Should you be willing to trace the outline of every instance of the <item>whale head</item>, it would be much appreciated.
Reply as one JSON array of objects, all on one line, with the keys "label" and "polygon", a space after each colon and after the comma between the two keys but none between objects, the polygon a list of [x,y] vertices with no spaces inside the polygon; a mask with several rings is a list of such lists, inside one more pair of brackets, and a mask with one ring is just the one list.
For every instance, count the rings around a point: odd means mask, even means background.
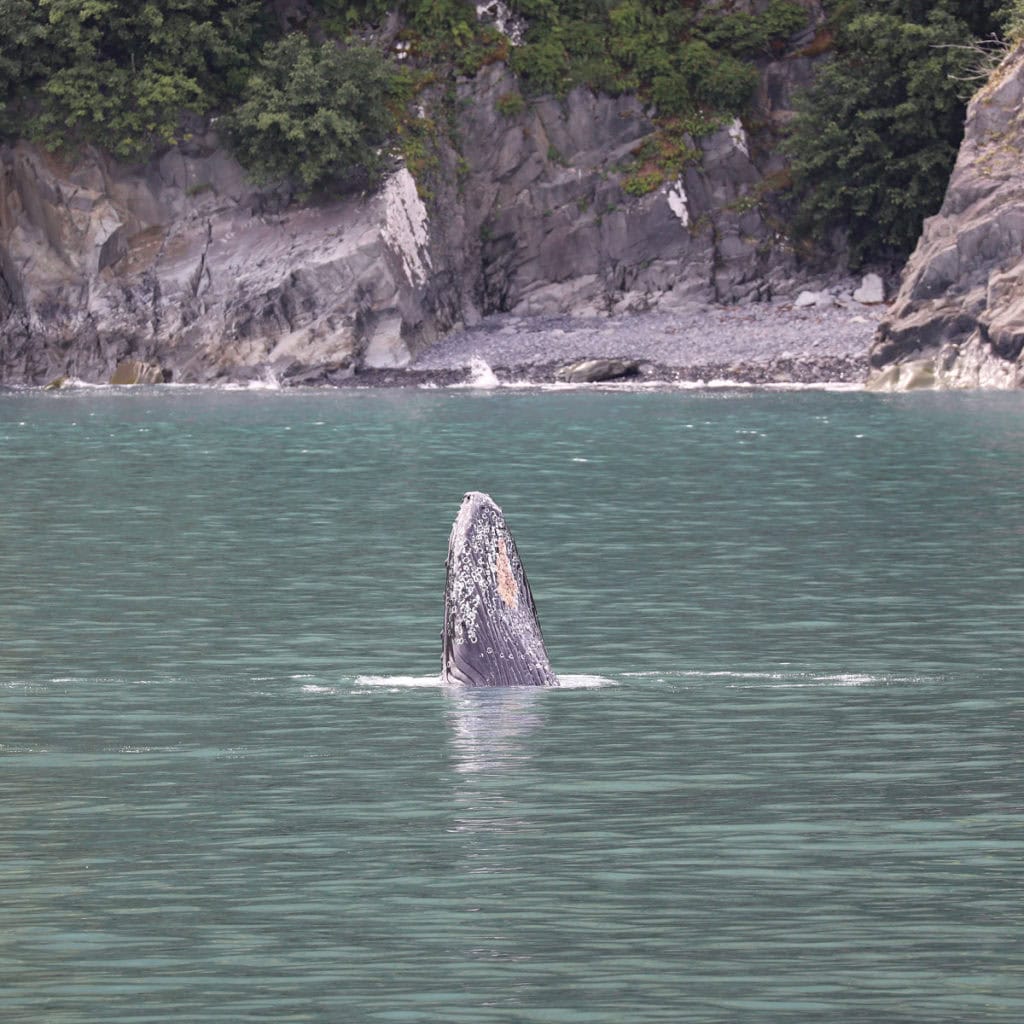
[{"label": "whale head", "polygon": [[464,496],[449,539],[442,648],[442,675],[445,682],[475,687],[498,686],[557,686],[556,676],[551,670],[530,587],[514,541],[500,507],[483,492],[469,492]]}]

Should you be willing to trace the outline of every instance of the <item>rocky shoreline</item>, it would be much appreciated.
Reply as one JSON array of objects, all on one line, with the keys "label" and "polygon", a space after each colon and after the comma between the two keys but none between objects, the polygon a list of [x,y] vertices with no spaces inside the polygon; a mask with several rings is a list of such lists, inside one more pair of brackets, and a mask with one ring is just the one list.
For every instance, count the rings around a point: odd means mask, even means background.
[{"label": "rocky shoreline", "polygon": [[545,385],[589,380],[568,373],[582,361],[597,363],[591,382],[604,384],[729,382],[748,385],[797,384],[863,384],[868,374],[868,350],[885,307],[863,305],[850,300],[841,286],[817,294],[830,297],[830,303],[799,307],[793,302],[736,306],[695,307],[683,312],[638,314],[605,318],[495,316],[447,337],[423,351],[405,368],[368,369],[286,377],[281,383],[354,387]]},{"label": "rocky shoreline", "polygon": [[[347,362],[309,367],[301,363],[256,366],[199,384],[232,387],[324,387],[357,388],[542,386],[559,384],[642,385],[730,384],[753,386],[864,385],[869,373],[869,349],[886,306],[856,302],[846,282],[817,292],[802,292],[800,299],[740,306],[693,306],[686,309],[597,317],[499,315],[485,318],[473,327],[457,331],[424,348],[406,366],[374,367]],[[121,361],[108,382],[113,385],[188,383],[168,377],[159,366],[136,358]],[[44,386],[53,390],[80,382],[72,376],[55,378]]]},{"label": "rocky shoreline", "polygon": [[564,364],[554,363],[488,367],[484,374],[475,366],[434,370],[366,370],[351,376],[323,381],[327,386],[344,387],[381,388],[474,386],[478,387],[547,385],[587,383],[604,386],[639,384],[730,384],[756,386],[785,385],[863,385],[868,371],[867,356],[789,359],[774,359],[768,363],[746,362],[672,366],[640,362],[632,372],[587,382],[566,382],[561,373]]}]

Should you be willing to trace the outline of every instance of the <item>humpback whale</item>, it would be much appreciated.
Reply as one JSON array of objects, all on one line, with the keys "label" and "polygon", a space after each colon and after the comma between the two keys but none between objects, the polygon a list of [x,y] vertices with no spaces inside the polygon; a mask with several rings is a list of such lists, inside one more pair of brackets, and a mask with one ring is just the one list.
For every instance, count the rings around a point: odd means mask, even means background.
[{"label": "humpback whale", "polygon": [[500,507],[485,493],[469,491],[464,497],[449,538],[442,638],[442,681],[476,687],[521,686],[554,686],[558,684],[548,659],[534,601],[517,549]]}]

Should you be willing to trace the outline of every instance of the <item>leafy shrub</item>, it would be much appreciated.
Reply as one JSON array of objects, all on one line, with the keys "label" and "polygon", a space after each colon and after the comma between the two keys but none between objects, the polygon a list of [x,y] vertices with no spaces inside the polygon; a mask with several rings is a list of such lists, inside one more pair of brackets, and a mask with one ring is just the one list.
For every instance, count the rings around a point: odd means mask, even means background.
[{"label": "leafy shrub", "polygon": [[[33,123],[34,134],[49,144],[63,145],[81,138],[98,141],[119,156],[131,158],[145,155],[154,144],[174,142],[182,110],[203,111],[209,102],[196,80],[180,69],[152,62],[137,72],[111,64],[101,65],[102,84],[92,66],[78,64],[61,69],[52,74],[43,89],[45,110]],[[69,136],[61,134],[64,127],[79,130]]]},{"label": "leafy shrub", "polygon": [[806,9],[792,0],[773,0],[761,15],[715,12],[698,19],[697,4],[681,4],[660,0],[613,0],[591,4],[545,0],[521,0],[515,8],[532,19],[526,45],[512,53],[513,67],[535,92],[562,92],[575,84],[586,84],[612,94],[637,90],[647,94],[663,116],[719,112],[738,114],[747,109],[758,75],[749,58],[771,52],[809,21]]},{"label": "leafy shrub", "polygon": [[387,0],[312,0],[312,4],[319,14],[324,26],[335,34],[343,35],[362,25],[379,23],[395,5]]},{"label": "leafy shrub", "polygon": [[790,0],[774,0],[760,16],[739,12],[731,14],[714,14],[704,19],[701,24],[701,34],[706,42],[714,48],[735,56],[751,57],[772,52],[790,36],[807,25],[807,13],[805,9]]},{"label": "leafy shrub", "polygon": [[1015,42],[1019,42],[1024,39],[1024,0],[1010,0],[1000,9],[999,14],[1003,24],[1006,36]]},{"label": "leafy shrub", "polygon": [[632,167],[623,182],[623,190],[634,196],[642,196],[654,190],[666,181],[679,178],[687,167],[700,163],[701,153],[694,145],[686,123],[677,117],[659,120],[657,132],[638,149]]},{"label": "leafy shrub", "polygon": [[511,65],[514,71],[525,79],[534,92],[546,92],[561,93],[569,80],[569,56],[561,41],[560,33],[553,33],[545,37],[531,41],[515,49],[511,55]]},{"label": "leafy shrub", "polygon": [[473,76],[483,67],[489,64],[508,61],[510,53],[510,46],[507,38],[490,25],[477,26],[473,32],[464,36],[454,48],[455,64],[460,73],[466,76]]},{"label": "leafy shrub", "polygon": [[525,108],[525,102],[521,94],[517,92],[507,92],[498,97],[496,101],[495,106],[499,113],[506,117],[513,117],[522,112]]},{"label": "leafy shrub", "polygon": [[823,238],[836,226],[847,230],[852,262],[905,256],[915,244],[924,217],[934,212],[941,202],[962,134],[965,100],[964,69],[971,56],[961,45],[971,40],[972,25],[985,25],[983,4],[970,4],[971,23],[958,17],[960,6],[953,0],[924,5],[908,0],[874,0],[849,6],[847,16],[837,16],[836,58],[823,68],[801,103],[788,145],[794,180],[793,194],[799,205],[798,226],[812,237]]},{"label": "leafy shrub", "polygon": [[635,74],[623,72],[609,56],[595,56],[581,59],[573,62],[570,71],[572,85],[585,85],[598,92],[611,96],[616,96],[635,91],[639,88],[639,80]]},{"label": "leafy shrub", "polygon": [[720,109],[731,112],[744,111],[757,82],[757,72],[752,66],[730,56],[717,53],[705,41],[697,39],[686,43],[680,50],[677,69],[672,73],[656,77],[653,81],[651,95],[660,112],[670,116],[676,116],[700,109]]},{"label": "leafy shrub", "polygon": [[462,0],[415,0],[415,2],[406,4],[413,28],[429,37],[436,37],[458,33],[459,27],[464,26],[472,31],[477,23],[474,7]]},{"label": "leafy shrub", "polygon": [[[241,85],[249,60],[247,52],[263,30],[263,10],[257,0],[152,0],[142,5],[126,0],[38,0],[16,30],[13,48],[10,37],[4,38],[0,51],[8,60],[20,50],[21,72],[36,89],[38,111],[27,124],[32,135],[51,146],[63,146],[90,140],[124,157],[142,156],[155,145],[174,140],[183,109],[202,113],[231,96]],[[4,6],[14,14],[26,5],[5,0]]]},{"label": "leafy shrub", "polygon": [[394,67],[376,50],[361,45],[342,49],[328,41],[316,47],[305,35],[295,33],[267,46],[244,91],[242,103],[227,120],[228,133],[238,157],[258,182],[289,180],[299,183],[306,193],[341,190],[376,182],[387,164],[386,144],[396,124],[387,102],[398,86]]},{"label": "leafy shrub", "polygon": [[665,180],[665,176],[658,170],[651,171],[641,171],[631,175],[624,179],[622,187],[627,194],[637,197],[643,196],[658,189]]},{"label": "leafy shrub", "polygon": [[565,167],[569,166],[568,162],[556,145],[550,143],[547,152],[547,157],[548,161],[559,166]]},{"label": "leafy shrub", "polygon": [[416,182],[418,192],[422,199],[429,200],[434,194],[431,186],[441,169],[441,159],[439,141],[443,136],[442,131],[431,118],[405,118],[397,125],[396,132],[398,146],[402,160]]}]

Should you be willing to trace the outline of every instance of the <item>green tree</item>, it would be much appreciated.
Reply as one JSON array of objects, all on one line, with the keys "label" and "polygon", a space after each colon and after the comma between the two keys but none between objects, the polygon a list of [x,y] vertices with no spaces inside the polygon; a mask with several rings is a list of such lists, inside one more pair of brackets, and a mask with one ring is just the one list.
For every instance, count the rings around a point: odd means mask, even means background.
[{"label": "green tree", "polygon": [[968,33],[976,37],[998,32],[1002,29],[1005,19],[1005,6],[1020,2],[1019,0],[942,0],[826,0],[825,6],[833,23],[840,26],[847,24],[862,14],[883,14],[917,24],[926,24],[934,14],[955,18],[965,26]]},{"label": "green tree", "polygon": [[38,5],[31,0],[0,0],[0,25],[4,26],[0,39],[0,138],[14,135],[19,127],[15,107],[19,100],[36,85],[47,70],[46,25]]},{"label": "green tree", "polygon": [[874,0],[852,4],[838,4],[836,51],[800,104],[787,147],[791,157],[799,229],[820,240],[838,226],[847,232],[853,266],[872,259],[905,257],[917,240],[923,218],[934,212],[941,202],[961,138],[966,96],[965,73],[972,58],[964,46],[973,39],[972,30],[989,27],[996,4],[962,4],[952,0],[924,4],[908,0]]},{"label": "green tree", "polygon": [[720,115],[737,115],[747,109],[758,77],[752,59],[783,51],[788,38],[808,23],[807,9],[792,0],[773,0],[758,14],[716,10],[700,12],[700,4],[665,0],[606,0],[584,3],[573,0],[519,0],[511,6],[531,20],[526,44],[512,52],[512,65],[534,91],[560,92],[582,83],[610,92],[639,91],[654,101],[661,114],[677,116],[700,115],[710,124]]},{"label": "green tree", "polygon": [[155,145],[174,141],[183,111],[203,112],[220,103],[240,87],[249,60],[248,53],[261,30],[264,11],[258,0],[147,0],[141,4],[126,0],[38,0],[36,6],[42,17],[43,35],[34,37],[34,71],[41,78],[36,90],[38,111],[28,124],[31,134],[54,147],[90,140],[123,157],[142,156]]},{"label": "green tree", "polygon": [[377,50],[363,45],[341,48],[331,41],[316,46],[302,33],[293,33],[265,47],[257,68],[247,81],[240,106],[224,120],[236,154],[256,180],[266,183],[291,179],[306,192],[339,191],[374,183],[388,164],[387,144],[396,124],[389,102],[400,87],[395,68]]},{"label": "green tree", "polygon": [[1008,0],[999,11],[999,16],[1002,22],[1004,31],[1008,38],[1019,43],[1024,37],[1024,0]]},{"label": "green tree", "polygon": [[1,95],[9,97],[17,86],[30,82],[44,72],[46,66],[44,58],[46,50],[46,26],[38,5],[31,0],[0,0],[0,20],[4,27],[0,40],[0,87],[5,91]]},{"label": "green tree", "polygon": [[807,25],[807,11],[789,0],[773,0],[760,15],[741,12],[727,14],[715,13],[705,17],[701,24],[702,37],[712,46],[735,56],[753,57],[772,53],[774,49],[784,43],[788,37]]}]

